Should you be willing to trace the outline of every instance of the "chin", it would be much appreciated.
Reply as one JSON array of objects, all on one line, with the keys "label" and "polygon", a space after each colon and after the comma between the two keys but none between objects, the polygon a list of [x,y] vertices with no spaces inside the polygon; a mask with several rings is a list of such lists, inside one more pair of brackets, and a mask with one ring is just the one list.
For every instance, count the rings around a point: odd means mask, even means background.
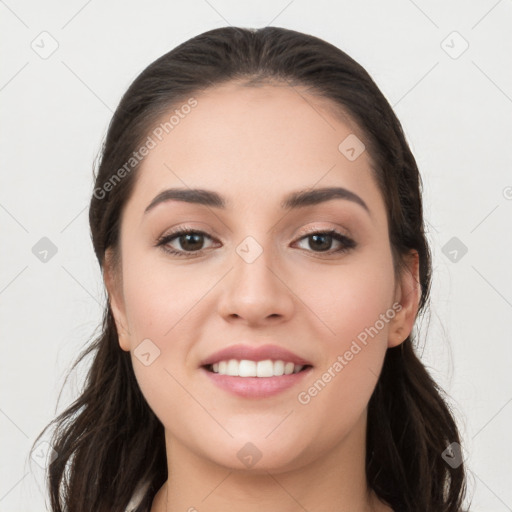
[{"label": "chin", "polygon": [[[266,440],[264,436],[251,437],[246,434],[227,440],[222,445],[217,441],[212,440],[212,446],[216,447],[215,451],[208,449],[203,452],[202,456],[207,458],[217,465],[222,466],[231,471],[242,472],[253,474],[279,473],[295,469],[307,463],[303,439],[302,443],[292,441],[290,436],[279,436],[274,433]],[[283,439],[288,439],[287,443],[283,443]],[[274,439],[269,438],[275,435]]]}]

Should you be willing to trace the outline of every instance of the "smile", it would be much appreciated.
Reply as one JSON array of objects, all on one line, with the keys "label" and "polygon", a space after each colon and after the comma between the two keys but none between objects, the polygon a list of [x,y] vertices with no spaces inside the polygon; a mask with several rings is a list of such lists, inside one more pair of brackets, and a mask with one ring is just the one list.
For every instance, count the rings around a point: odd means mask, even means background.
[{"label": "smile", "polygon": [[280,360],[266,360],[257,362],[249,360],[224,360],[200,368],[207,379],[217,387],[233,395],[246,399],[259,399],[268,398],[277,395],[294,386],[299,386],[301,381],[314,368],[310,365],[298,365]]},{"label": "smile", "polygon": [[208,370],[216,374],[240,377],[256,377],[260,378],[279,377],[285,375],[296,374],[303,370],[306,365],[299,365],[292,362],[288,362],[281,360],[271,360],[271,359],[256,361],[245,359],[239,360],[232,359],[228,360],[223,360],[207,366]]}]

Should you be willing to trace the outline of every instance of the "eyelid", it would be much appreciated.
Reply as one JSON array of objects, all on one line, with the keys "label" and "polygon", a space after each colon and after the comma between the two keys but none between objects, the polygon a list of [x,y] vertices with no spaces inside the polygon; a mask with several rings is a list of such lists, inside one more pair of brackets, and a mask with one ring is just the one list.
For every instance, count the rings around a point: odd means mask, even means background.
[{"label": "eyelid", "polygon": [[303,236],[309,234],[313,234],[321,232],[336,231],[348,238],[352,238],[352,236],[348,230],[337,226],[336,227],[330,226],[326,227],[312,226],[308,226],[302,229],[301,229],[297,236]]},{"label": "eyelid", "polygon": [[[310,235],[321,234],[326,234],[331,236],[338,242],[344,246],[339,249],[324,251],[305,251],[321,257],[327,257],[346,252],[357,247],[358,243],[353,238],[350,234],[345,234],[346,230],[339,228],[327,227],[309,226],[302,229],[300,233],[295,236],[293,243],[295,244],[304,240]],[[206,231],[189,225],[181,225],[173,228],[158,238],[155,245],[165,251],[175,256],[182,257],[180,256],[191,258],[203,255],[205,251],[213,248],[211,247],[203,248],[196,251],[188,251],[165,248],[168,244],[181,236],[191,233],[198,234],[215,242],[220,241]]]},{"label": "eyelid", "polygon": [[[330,227],[308,226],[302,229],[294,236],[299,238],[309,234],[322,233],[330,231],[337,231],[344,236],[348,238],[353,238],[348,230],[338,227]],[[183,232],[192,232],[202,234],[212,239],[219,241],[219,240],[208,232],[200,228],[185,224],[171,229],[159,237],[160,240],[176,234],[183,234]]]},{"label": "eyelid", "polygon": [[[162,245],[165,243],[169,243],[168,241],[173,238],[176,239],[186,234],[191,233],[203,235],[204,237],[218,242],[219,240],[207,231],[195,227],[184,225],[180,225],[179,227],[166,231],[163,235],[159,236],[156,242],[156,245]],[[201,251],[195,251],[198,253]],[[194,252],[190,252],[191,255]]]}]

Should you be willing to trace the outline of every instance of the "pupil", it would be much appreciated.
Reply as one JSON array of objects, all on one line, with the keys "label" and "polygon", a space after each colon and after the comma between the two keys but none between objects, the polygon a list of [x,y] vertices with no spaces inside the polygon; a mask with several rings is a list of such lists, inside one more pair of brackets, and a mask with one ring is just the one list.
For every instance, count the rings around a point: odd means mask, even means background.
[{"label": "pupil", "polygon": [[[202,245],[201,240],[202,235],[200,234],[185,234],[187,235],[182,235],[182,237],[180,237],[180,242],[183,248],[183,249],[188,250],[200,249]],[[192,240],[192,243],[190,243],[190,240]],[[195,246],[194,244],[194,240],[196,244]],[[183,243],[184,239],[186,241]]]},{"label": "pupil", "polygon": [[[324,243],[321,243],[315,247],[321,251],[329,250],[330,246],[330,241],[331,235],[325,234],[321,235],[315,234],[317,235],[312,235],[311,238],[316,242],[320,239],[324,239]],[[309,247],[313,248],[315,248],[311,246],[311,242]],[[325,241],[327,238],[327,242]]]}]

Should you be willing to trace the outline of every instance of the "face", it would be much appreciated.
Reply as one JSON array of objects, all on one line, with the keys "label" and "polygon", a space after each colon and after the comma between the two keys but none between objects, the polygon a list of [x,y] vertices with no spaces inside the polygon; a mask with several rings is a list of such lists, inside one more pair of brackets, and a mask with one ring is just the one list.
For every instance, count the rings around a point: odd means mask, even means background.
[{"label": "face", "polygon": [[[372,176],[369,151],[361,151],[365,136],[348,120],[334,115],[329,103],[302,90],[276,85],[248,89],[232,82],[195,96],[197,103],[165,136],[158,137],[139,168],[135,187],[122,215],[120,242],[121,264],[116,273],[107,266],[106,279],[122,349],[130,351],[137,380],[147,401],[164,426],[169,444],[180,450],[222,466],[242,469],[250,465],[250,456],[260,458],[255,469],[281,471],[299,467],[327,454],[334,454],[350,436],[363,433],[367,405],[377,381],[387,348],[399,344],[410,332],[416,311],[407,305],[414,287],[394,274],[384,201]],[[168,189],[209,191],[185,201]],[[302,190],[304,200],[281,204]],[[310,195],[321,189],[337,189],[336,194]]]}]

